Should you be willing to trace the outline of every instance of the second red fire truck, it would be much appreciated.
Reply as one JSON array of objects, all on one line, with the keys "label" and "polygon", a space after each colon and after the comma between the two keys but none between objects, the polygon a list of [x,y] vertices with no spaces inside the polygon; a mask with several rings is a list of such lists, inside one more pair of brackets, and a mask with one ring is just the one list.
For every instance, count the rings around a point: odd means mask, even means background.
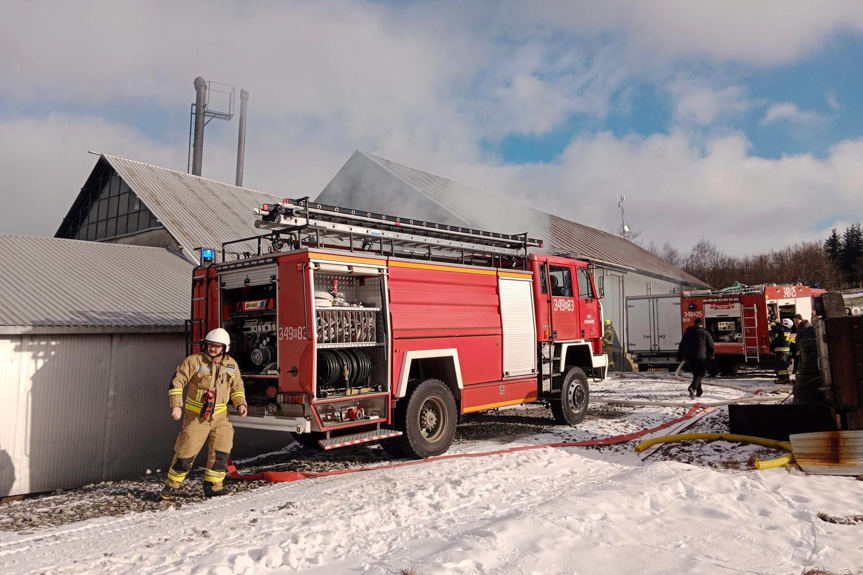
[{"label": "second red fire truck", "polygon": [[228,250],[248,242],[242,239],[222,247],[222,261],[216,262],[213,250],[203,250],[202,264],[194,272],[192,316],[188,328],[190,351],[195,351],[208,330],[221,326],[231,334],[231,354],[239,363],[246,386],[249,417],[235,420],[235,426],[289,431],[326,449],[380,439],[385,449],[394,455],[422,458],[445,453],[454,438],[456,423],[463,414],[534,402],[548,402],[558,423],[576,425],[586,416],[589,399],[588,378],[603,379],[607,361],[601,350],[602,312],[590,262],[533,252],[543,244],[524,235],[499,234],[312,203],[305,199],[264,206],[255,225],[271,233],[256,237],[257,251],[232,257]]},{"label": "second red fire truck", "polygon": [[717,291],[690,291],[682,293],[680,309],[683,330],[692,325],[696,318],[702,318],[705,329],[711,333],[715,342],[715,365],[710,370],[732,375],[742,365],[772,369],[774,365],[773,355],[770,350],[770,331],[774,323],[799,314],[806,319],[811,319],[813,308],[813,296],[822,294],[825,290],[798,285],[763,285],[749,286],[739,284]]}]

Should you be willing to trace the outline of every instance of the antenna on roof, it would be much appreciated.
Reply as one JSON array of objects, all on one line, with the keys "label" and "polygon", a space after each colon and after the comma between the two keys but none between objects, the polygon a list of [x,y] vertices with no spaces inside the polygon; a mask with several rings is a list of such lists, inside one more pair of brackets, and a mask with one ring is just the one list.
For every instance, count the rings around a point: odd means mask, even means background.
[{"label": "antenna on roof", "polygon": [[620,209],[621,213],[621,225],[619,233],[624,238],[628,239],[629,234],[630,230],[629,226],[625,224],[624,217],[624,213],[625,195],[621,195],[618,205]]}]

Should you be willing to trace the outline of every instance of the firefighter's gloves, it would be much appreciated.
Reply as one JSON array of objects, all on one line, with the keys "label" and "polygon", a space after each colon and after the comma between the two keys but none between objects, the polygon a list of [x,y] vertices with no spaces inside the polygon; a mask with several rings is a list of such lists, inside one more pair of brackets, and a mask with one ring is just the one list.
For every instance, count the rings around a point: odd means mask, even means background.
[{"label": "firefighter's gloves", "polygon": [[183,408],[181,407],[173,407],[171,413],[172,417],[174,420],[178,420],[182,418],[183,414]]},{"label": "firefighter's gloves", "polygon": [[247,406],[244,403],[237,408],[238,409],[238,413],[240,417],[246,417],[248,412]]}]

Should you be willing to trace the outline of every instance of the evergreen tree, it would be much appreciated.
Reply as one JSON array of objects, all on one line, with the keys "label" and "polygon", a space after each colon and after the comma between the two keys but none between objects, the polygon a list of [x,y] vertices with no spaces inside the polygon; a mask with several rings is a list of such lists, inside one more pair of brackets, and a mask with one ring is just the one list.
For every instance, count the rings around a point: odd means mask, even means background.
[{"label": "evergreen tree", "polygon": [[840,258],[840,267],[848,282],[855,286],[859,285],[861,264],[863,261],[863,231],[860,224],[853,224],[846,229],[842,239],[842,248]]},{"label": "evergreen tree", "polygon": [[841,255],[843,246],[842,243],[842,239],[839,235],[836,228],[833,228],[830,236],[824,241],[824,248],[830,260],[837,263]]}]

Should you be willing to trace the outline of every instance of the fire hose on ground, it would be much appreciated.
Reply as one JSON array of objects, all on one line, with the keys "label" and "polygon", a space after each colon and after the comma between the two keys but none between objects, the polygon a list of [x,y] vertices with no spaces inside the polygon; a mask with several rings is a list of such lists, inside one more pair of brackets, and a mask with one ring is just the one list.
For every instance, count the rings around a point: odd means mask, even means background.
[{"label": "fire hose on ground", "polygon": [[700,404],[691,405],[686,414],[657,426],[636,432],[611,437],[573,442],[559,442],[543,444],[513,447],[499,450],[471,453],[449,454],[421,460],[407,461],[397,463],[325,472],[271,471],[265,471],[247,475],[243,475],[238,472],[234,463],[229,459],[227,471],[230,477],[235,480],[250,481],[262,480],[272,482],[289,482],[303,479],[357,473],[431,463],[451,459],[470,457],[484,457],[530,450],[548,448],[577,447],[601,445],[610,445],[630,441],[651,433],[661,430],[690,418],[702,408]]},{"label": "fire hose on ground", "polygon": [[785,449],[789,454],[775,459],[754,462],[756,469],[762,470],[784,466],[793,461],[792,447],[790,443],[771,439],[727,433],[686,433],[652,438],[641,442],[635,447],[635,452],[640,452],[654,445],[669,442],[697,440],[706,440],[710,441],[721,440],[732,442],[745,442],[770,447]]},{"label": "fire hose on ground", "polygon": [[[627,401],[621,400],[599,399],[594,401],[611,404],[651,405],[669,407],[690,407],[685,415],[649,429],[611,437],[573,442],[561,442],[515,447],[492,451],[444,455],[423,460],[399,462],[398,463],[325,472],[265,471],[247,475],[240,474],[231,460],[228,465],[228,475],[235,480],[251,481],[260,480],[272,482],[289,482],[302,479],[364,472],[423,464],[464,457],[484,457],[535,449],[550,448],[578,447],[615,444],[633,440],[691,419],[696,413],[716,407],[733,403],[768,400],[769,398],[752,397],[707,404],[690,404],[671,402]],[[636,452],[641,452],[656,444],[668,442],[691,440],[721,440],[752,443],[791,451],[790,443],[763,438],[724,433],[686,433],[653,438],[640,443],[635,447]],[[788,455],[767,461],[756,461],[755,468],[761,470],[784,466],[793,461],[793,453]]]}]

